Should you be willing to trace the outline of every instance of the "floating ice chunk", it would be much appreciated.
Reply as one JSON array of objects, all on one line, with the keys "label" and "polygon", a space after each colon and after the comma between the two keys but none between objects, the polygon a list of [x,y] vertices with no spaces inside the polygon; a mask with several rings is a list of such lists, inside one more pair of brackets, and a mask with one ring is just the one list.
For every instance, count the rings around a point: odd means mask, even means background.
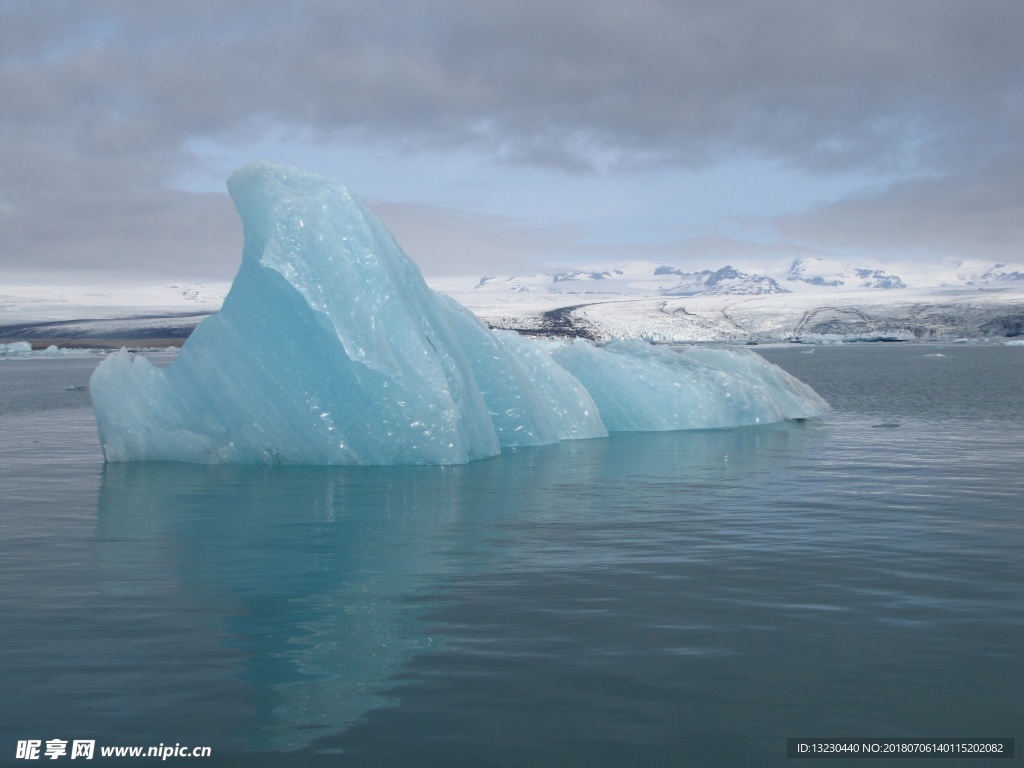
[{"label": "floating ice chunk", "polygon": [[554,358],[582,382],[596,402],[606,427],[611,431],[636,431],[708,428],[746,425],[818,416],[826,412],[829,407],[812,389],[755,353],[741,348],[689,347],[677,350],[634,340],[617,341],[601,347],[578,340],[555,351]]},{"label": "floating ice chunk", "polygon": [[382,224],[340,185],[306,172],[256,162],[235,173],[227,183],[243,222],[245,241],[241,266],[221,311],[200,323],[171,366],[158,370],[144,358],[123,351],[106,359],[96,370],[90,386],[106,460],[169,460],[201,462],[340,464],[460,463],[496,454],[501,449],[486,406],[442,304]]},{"label": "floating ice chunk", "polygon": [[679,353],[637,341],[600,348],[581,343],[563,347],[524,339],[511,332],[490,332],[470,311],[432,291],[383,225],[339,184],[302,171],[256,163],[235,172],[227,184],[243,222],[245,241],[241,266],[221,311],[200,323],[170,366],[161,369],[123,350],[102,361],[89,383],[104,455],[107,461],[160,460],[213,463],[385,464],[460,463],[497,454],[502,446],[536,445],[564,439],[604,436],[607,429],[675,429],[756,423],[821,413],[826,406],[807,388],[751,352],[697,349]]},{"label": "floating ice chunk", "polygon": [[541,405],[536,410],[546,413],[553,424],[558,440],[581,439],[606,436],[608,432],[600,416],[599,410],[592,397],[580,381],[554,360],[551,352],[558,346],[534,340],[527,340],[514,331],[493,331],[499,343],[508,353],[510,364],[515,370],[524,390],[528,391]]},{"label": "floating ice chunk", "polygon": [[450,298],[442,296],[450,312],[450,319],[469,361],[502,446],[541,445],[568,439],[578,439],[607,436],[606,431],[592,397],[579,381],[554,361],[548,348],[541,342],[527,340],[512,331],[490,331],[475,315]]},{"label": "floating ice chunk", "polygon": [[22,342],[0,343],[0,357],[11,357],[26,356],[30,354],[32,350],[30,342],[20,341]]}]

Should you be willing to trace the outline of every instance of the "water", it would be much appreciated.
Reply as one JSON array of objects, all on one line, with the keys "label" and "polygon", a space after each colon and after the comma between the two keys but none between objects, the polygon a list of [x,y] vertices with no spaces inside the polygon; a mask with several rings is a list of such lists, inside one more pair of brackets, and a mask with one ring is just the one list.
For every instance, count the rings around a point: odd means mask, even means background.
[{"label": "water", "polygon": [[461,766],[786,766],[786,737],[1017,737],[1024,710],[1024,404],[1024,348],[982,346],[867,345],[830,348],[768,348],[761,353],[809,383],[834,405],[835,412],[821,420],[720,431],[632,434],[506,452],[497,458],[457,467],[335,468],[202,467],[170,464],[103,465],[85,385],[96,360],[38,359],[0,361],[0,763],[13,763],[18,739],[89,739],[101,745],[210,745],[210,765]]}]

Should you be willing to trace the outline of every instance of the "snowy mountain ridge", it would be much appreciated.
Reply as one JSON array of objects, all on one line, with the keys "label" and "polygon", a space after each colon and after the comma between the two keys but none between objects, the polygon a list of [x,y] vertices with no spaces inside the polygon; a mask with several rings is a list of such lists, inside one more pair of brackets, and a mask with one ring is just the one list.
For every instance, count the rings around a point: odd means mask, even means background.
[{"label": "snowy mountain ridge", "polygon": [[[599,340],[636,337],[665,341],[777,341],[795,338],[1015,338],[1024,336],[1024,266],[1003,264],[909,265],[886,269],[818,258],[802,258],[772,269],[728,265],[715,269],[692,269],[646,261],[631,261],[520,275],[429,279],[431,287],[456,299],[489,325],[542,335],[583,336]],[[184,336],[205,316],[218,310],[230,286],[223,284],[174,283],[155,286],[0,287],[0,341],[43,338]]]},{"label": "snowy mountain ridge", "polygon": [[460,301],[493,327],[514,329],[527,333],[583,336],[599,340],[634,336],[662,341],[760,342],[793,339],[867,339],[932,340],[964,338],[1014,338],[1024,335],[1024,267],[1002,264],[906,265],[888,269],[817,257],[802,257],[776,269],[726,267],[696,270],[642,261],[587,266],[568,271],[514,276],[489,276],[478,281],[447,279],[431,281],[433,286]]},{"label": "snowy mountain ridge", "polygon": [[966,285],[989,286],[1024,286],[1024,271],[1010,267],[1002,263],[997,263],[983,273],[971,272],[963,272],[963,280]]},{"label": "snowy mountain ridge", "polygon": [[809,291],[831,293],[868,290],[895,291],[908,288],[1007,287],[1024,286],[1024,265],[958,263],[951,268],[932,265],[901,265],[898,274],[891,269],[814,256],[802,256],[779,268],[742,269],[729,264],[719,268],[687,269],[653,262],[635,261],[612,265],[594,265],[558,272],[544,272],[525,275],[487,276],[480,278],[474,287],[482,291],[534,291],[568,293],[637,293],[673,296],[720,295],[755,295]]},{"label": "snowy mountain ridge", "polygon": [[606,268],[580,269],[561,272],[508,276],[484,276],[473,287],[482,292],[520,292],[646,294],[657,294],[669,296],[714,295],[754,295],[791,292],[772,277],[743,271],[729,265],[713,270],[688,271],[674,267],[645,262],[630,262]]},{"label": "snowy mountain ridge", "polygon": [[786,277],[787,281],[800,282],[819,287],[836,288],[845,286],[872,289],[895,289],[906,288],[907,284],[898,276],[873,267],[858,267],[849,263],[815,257],[800,257],[793,262]]}]

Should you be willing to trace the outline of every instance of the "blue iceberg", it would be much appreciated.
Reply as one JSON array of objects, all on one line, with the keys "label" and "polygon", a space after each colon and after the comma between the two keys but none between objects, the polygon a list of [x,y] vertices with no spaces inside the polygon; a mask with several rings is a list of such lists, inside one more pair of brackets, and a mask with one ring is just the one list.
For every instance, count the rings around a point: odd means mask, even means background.
[{"label": "blue iceberg", "polygon": [[621,340],[599,347],[588,341],[577,340],[554,351],[554,359],[582,382],[595,401],[607,429],[611,431],[651,431],[716,428],[761,424],[820,415],[828,410],[828,405],[808,386],[752,351],[743,348],[697,347],[674,349],[656,346],[637,340]]},{"label": "blue iceberg", "polygon": [[202,463],[373,464],[453,464],[493,456],[505,447],[605,436],[607,431],[719,427],[820,415],[828,406],[805,385],[752,353],[726,349],[694,349],[679,353],[640,342],[621,342],[604,347],[528,340],[508,331],[492,331],[460,304],[433,292],[385,227],[340,184],[300,170],[254,162],[232,175],[227,184],[243,223],[245,241],[240,269],[221,310],[198,326],[171,367],[161,368],[122,349],[99,365],[89,383],[104,457],[109,462],[160,460]]}]

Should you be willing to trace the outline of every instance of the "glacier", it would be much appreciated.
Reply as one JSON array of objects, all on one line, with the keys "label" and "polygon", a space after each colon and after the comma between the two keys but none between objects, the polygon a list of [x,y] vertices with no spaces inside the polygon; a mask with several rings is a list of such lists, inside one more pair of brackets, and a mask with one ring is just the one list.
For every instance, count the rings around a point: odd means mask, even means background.
[{"label": "glacier", "polygon": [[434,292],[383,224],[340,183],[297,169],[256,162],[236,171],[227,181],[244,229],[242,263],[220,311],[199,323],[170,367],[160,368],[124,349],[102,361],[89,385],[105,460],[111,462],[156,460],[200,463],[291,464],[457,464],[496,455],[503,448],[605,436],[610,431],[723,427],[821,415],[829,407],[810,388],[753,353],[737,349],[691,348],[677,352],[642,342],[618,342],[605,346],[526,339],[511,331],[492,331],[456,301]]}]

